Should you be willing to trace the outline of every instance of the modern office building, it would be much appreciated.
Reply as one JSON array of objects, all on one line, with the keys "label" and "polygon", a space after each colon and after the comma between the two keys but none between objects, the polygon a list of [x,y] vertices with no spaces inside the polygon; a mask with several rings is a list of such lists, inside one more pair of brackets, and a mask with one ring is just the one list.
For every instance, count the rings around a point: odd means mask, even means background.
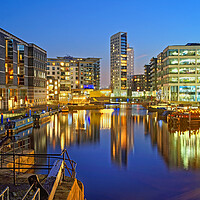
[{"label": "modern office building", "polygon": [[151,70],[151,65],[146,65],[144,66],[144,70],[145,84],[145,89],[146,91],[150,91],[152,86],[152,80],[151,73],[152,75]]},{"label": "modern office building", "polygon": [[100,58],[83,58],[63,57],[59,57],[55,58],[48,58],[47,67],[47,76],[48,80],[51,79],[58,82],[60,94],[59,95],[59,100],[63,101],[67,100],[71,97],[73,93],[83,93],[84,89],[89,89],[96,90],[100,89]]},{"label": "modern office building", "polygon": [[111,36],[110,41],[110,72],[111,88],[115,96],[127,96],[127,88],[128,90],[127,83],[127,33],[125,32],[120,32]]},{"label": "modern office building", "polygon": [[133,87],[132,85],[133,91],[145,91],[145,75],[143,74],[137,74],[139,75],[134,75],[133,78],[133,83],[132,81]]},{"label": "modern office building", "polygon": [[[29,66],[29,58],[33,60],[33,59],[30,53],[32,48],[39,48],[45,55],[45,51],[35,45],[26,42],[22,40],[8,32],[0,28],[0,110],[7,110],[16,109],[21,107],[28,106],[29,103],[33,101],[34,103],[35,98],[33,94],[28,93],[28,88],[31,88],[34,83],[31,80],[37,78],[38,72],[37,74],[38,69],[36,69],[36,76],[37,77],[33,78],[35,72],[33,68],[35,65],[33,64]],[[45,87],[39,91],[41,91],[41,93],[45,91]],[[37,67],[41,66],[39,63]],[[46,66],[43,65],[44,70]],[[42,94],[42,100],[44,97]],[[45,61],[45,56],[43,58]]]},{"label": "modern office building", "polygon": [[133,48],[128,46],[127,49],[127,88],[131,90],[132,90],[132,81],[134,73],[134,50]]},{"label": "modern office building", "polygon": [[[161,65],[159,63],[158,72],[159,76],[158,81],[158,90],[160,95],[160,99],[164,101],[184,101],[199,102],[200,100],[200,47],[200,43],[189,43],[185,45],[179,45],[169,46],[161,53],[163,53]],[[158,59],[160,61],[160,55]]]}]

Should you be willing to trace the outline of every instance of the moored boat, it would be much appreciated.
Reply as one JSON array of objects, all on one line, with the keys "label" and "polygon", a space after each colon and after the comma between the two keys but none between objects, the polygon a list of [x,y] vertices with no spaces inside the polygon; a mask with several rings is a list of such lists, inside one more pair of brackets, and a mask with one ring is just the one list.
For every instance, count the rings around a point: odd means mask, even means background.
[{"label": "moored boat", "polygon": [[5,125],[5,129],[7,130],[7,134],[8,136],[18,133],[18,132],[33,126],[33,118],[31,117],[24,117],[24,118],[13,120],[8,121]]},{"label": "moored boat", "polygon": [[49,121],[50,121],[50,117],[51,119],[50,114],[49,112],[41,112],[43,113],[35,114],[33,115],[34,127],[40,127],[40,125]]},{"label": "moored boat", "polygon": [[169,124],[175,123],[179,123],[183,122],[191,124],[200,124],[200,109],[190,110],[178,109],[180,110],[175,111],[168,115],[167,120]]}]

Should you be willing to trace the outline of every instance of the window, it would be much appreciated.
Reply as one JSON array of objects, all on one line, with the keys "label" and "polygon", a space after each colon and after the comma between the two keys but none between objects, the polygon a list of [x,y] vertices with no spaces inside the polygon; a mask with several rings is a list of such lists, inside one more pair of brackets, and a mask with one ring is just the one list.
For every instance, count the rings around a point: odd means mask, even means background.
[{"label": "window", "polygon": [[174,58],[175,59],[169,59],[166,61],[166,65],[178,65],[178,59]]},{"label": "window", "polygon": [[178,74],[178,68],[177,67],[175,68],[168,68],[168,73],[171,74]]},{"label": "window", "polygon": [[169,77],[169,83],[178,83],[178,77]]},{"label": "window", "polygon": [[55,67],[52,67],[52,70],[55,70]]},{"label": "window", "polygon": [[200,86],[197,86],[197,101],[200,101]]},{"label": "window", "polygon": [[195,83],[195,77],[179,77],[180,84],[181,83]]},{"label": "window", "polygon": [[182,58],[184,59],[180,59],[180,65],[195,65],[195,59],[184,58],[186,59]]},{"label": "window", "polygon": [[180,49],[179,54],[181,56],[195,56],[195,49]]},{"label": "window", "polygon": [[169,49],[167,52],[167,56],[178,56],[178,49]]},{"label": "window", "polygon": [[195,68],[183,67],[185,68],[180,68],[179,71],[180,74],[195,74]]},{"label": "window", "polygon": [[179,101],[195,101],[195,86],[179,86]]}]

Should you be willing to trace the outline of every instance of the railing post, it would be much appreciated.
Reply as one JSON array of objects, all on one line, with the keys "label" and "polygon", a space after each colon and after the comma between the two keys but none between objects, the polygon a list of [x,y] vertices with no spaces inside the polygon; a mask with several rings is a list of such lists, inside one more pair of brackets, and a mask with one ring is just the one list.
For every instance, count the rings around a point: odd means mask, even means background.
[{"label": "railing post", "polygon": [[63,182],[65,179],[65,152],[63,152]]},{"label": "railing post", "polygon": [[13,181],[15,186],[16,184],[16,179],[15,166],[15,147],[14,143],[15,145],[14,140],[12,137],[13,141]]},{"label": "railing post", "polygon": [[72,177],[75,178],[76,177],[76,173],[73,165],[72,168]]},{"label": "railing post", "polygon": [[49,167],[50,169],[50,159],[48,155],[48,175],[50,170]]},{"label": "railing post", "polygon": [[9,188],[8,186],[7,193],[7,200],[9,200]]}]

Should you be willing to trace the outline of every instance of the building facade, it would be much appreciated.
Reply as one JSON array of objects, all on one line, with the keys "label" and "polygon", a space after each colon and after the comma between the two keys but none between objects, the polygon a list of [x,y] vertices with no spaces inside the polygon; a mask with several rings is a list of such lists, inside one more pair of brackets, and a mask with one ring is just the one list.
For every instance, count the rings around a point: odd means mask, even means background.
[{"label": "building facade", "polygon": [[[59,92],[59,95],[55,97],[60,99],[58,100],[65,101],[72,97],[72,93],[80,93],[84,91],[84,89],[89,89],[96,90],[100,89],[100,58],[83,58],[63,57],[59,57],[55,58],[48,58],[47,69],[47,76],[48,80],[51,79],[58,82],[58,87],[59,85],[57,92]],[[50,91],[48,87],[47,89],[49,94],[51,93],[52,94],[52,90]],[[47,98],[51,99],[48,94]],[[56,92],[55,90],[54,93]]]},{"label": "building facade", "polygon": [[114,95],[119,96],[126,96],[127,94],[127,33],[125,32],[120,32],[111,36],[110,41],[110,74],[111,88],[113,91]]},{"label": "building facade", "polygon": [[133,78],[133,83],[132,81],[133,86],[131,87],[133,87],[133,91],[139,91],[137,92],[141,91],[145,91],[145,75],[143,74],[137,74],[139,75],[134,75]]},{"label": "building facade", "polygon": [[[200,101],[200,43],[189,43],[185,45],[173,46],[168,46],[162,53],[162,60],[163,61],[159,61],[158,73],[159,74],[158,83],[159,99],[165,101],[183,101],[196,102]],[[161,54],[159,54],[159,60],[160,60]]]},{"label": "building facade", "polygon": [[151,70],[151,65],[146,65],[144,66],[144,70],[145,84],[145,89],[146,91],[150,91],[152,87],[152,80],[151,73],[152,75]]},{"label": "building facade", "polygon": [[158,83],[157,78],[157,58],[153,57],[152,57],[149,64],[150,66],[150,70],[151,78],[150,76],[151,82],[151,90],[153,91],[157,91],[157,81]]},{"label": "building facade", "polygon": [[127,88],[131,90],[132,90],[132,81],[134,73],[134,49],[132,47],[128,47],[127,50]]},{"label": "building facade", "polygon": [[29,44],[28,51],[28,103],[33,106],[38,105],[46,104],[46,99],[47,101],[46,94],[46,77],[47,77],[46,73],[46,69],[47,53],[46,51],[34,44]]},{"label": "building facade", "polygon": [[[15,36],[8,32],[0,28],[0,110],[7,110],[16,109],[24,106],[29,104],[32,97],[28,93],[29,83],[30,85],[29,78],[29,72],[31,71],[28,69],[34,67],[32,66],[29,67],[29,48],[32,48],[33,43],[31,45]],[[46,67],[43,66],[45,70]]]}]

